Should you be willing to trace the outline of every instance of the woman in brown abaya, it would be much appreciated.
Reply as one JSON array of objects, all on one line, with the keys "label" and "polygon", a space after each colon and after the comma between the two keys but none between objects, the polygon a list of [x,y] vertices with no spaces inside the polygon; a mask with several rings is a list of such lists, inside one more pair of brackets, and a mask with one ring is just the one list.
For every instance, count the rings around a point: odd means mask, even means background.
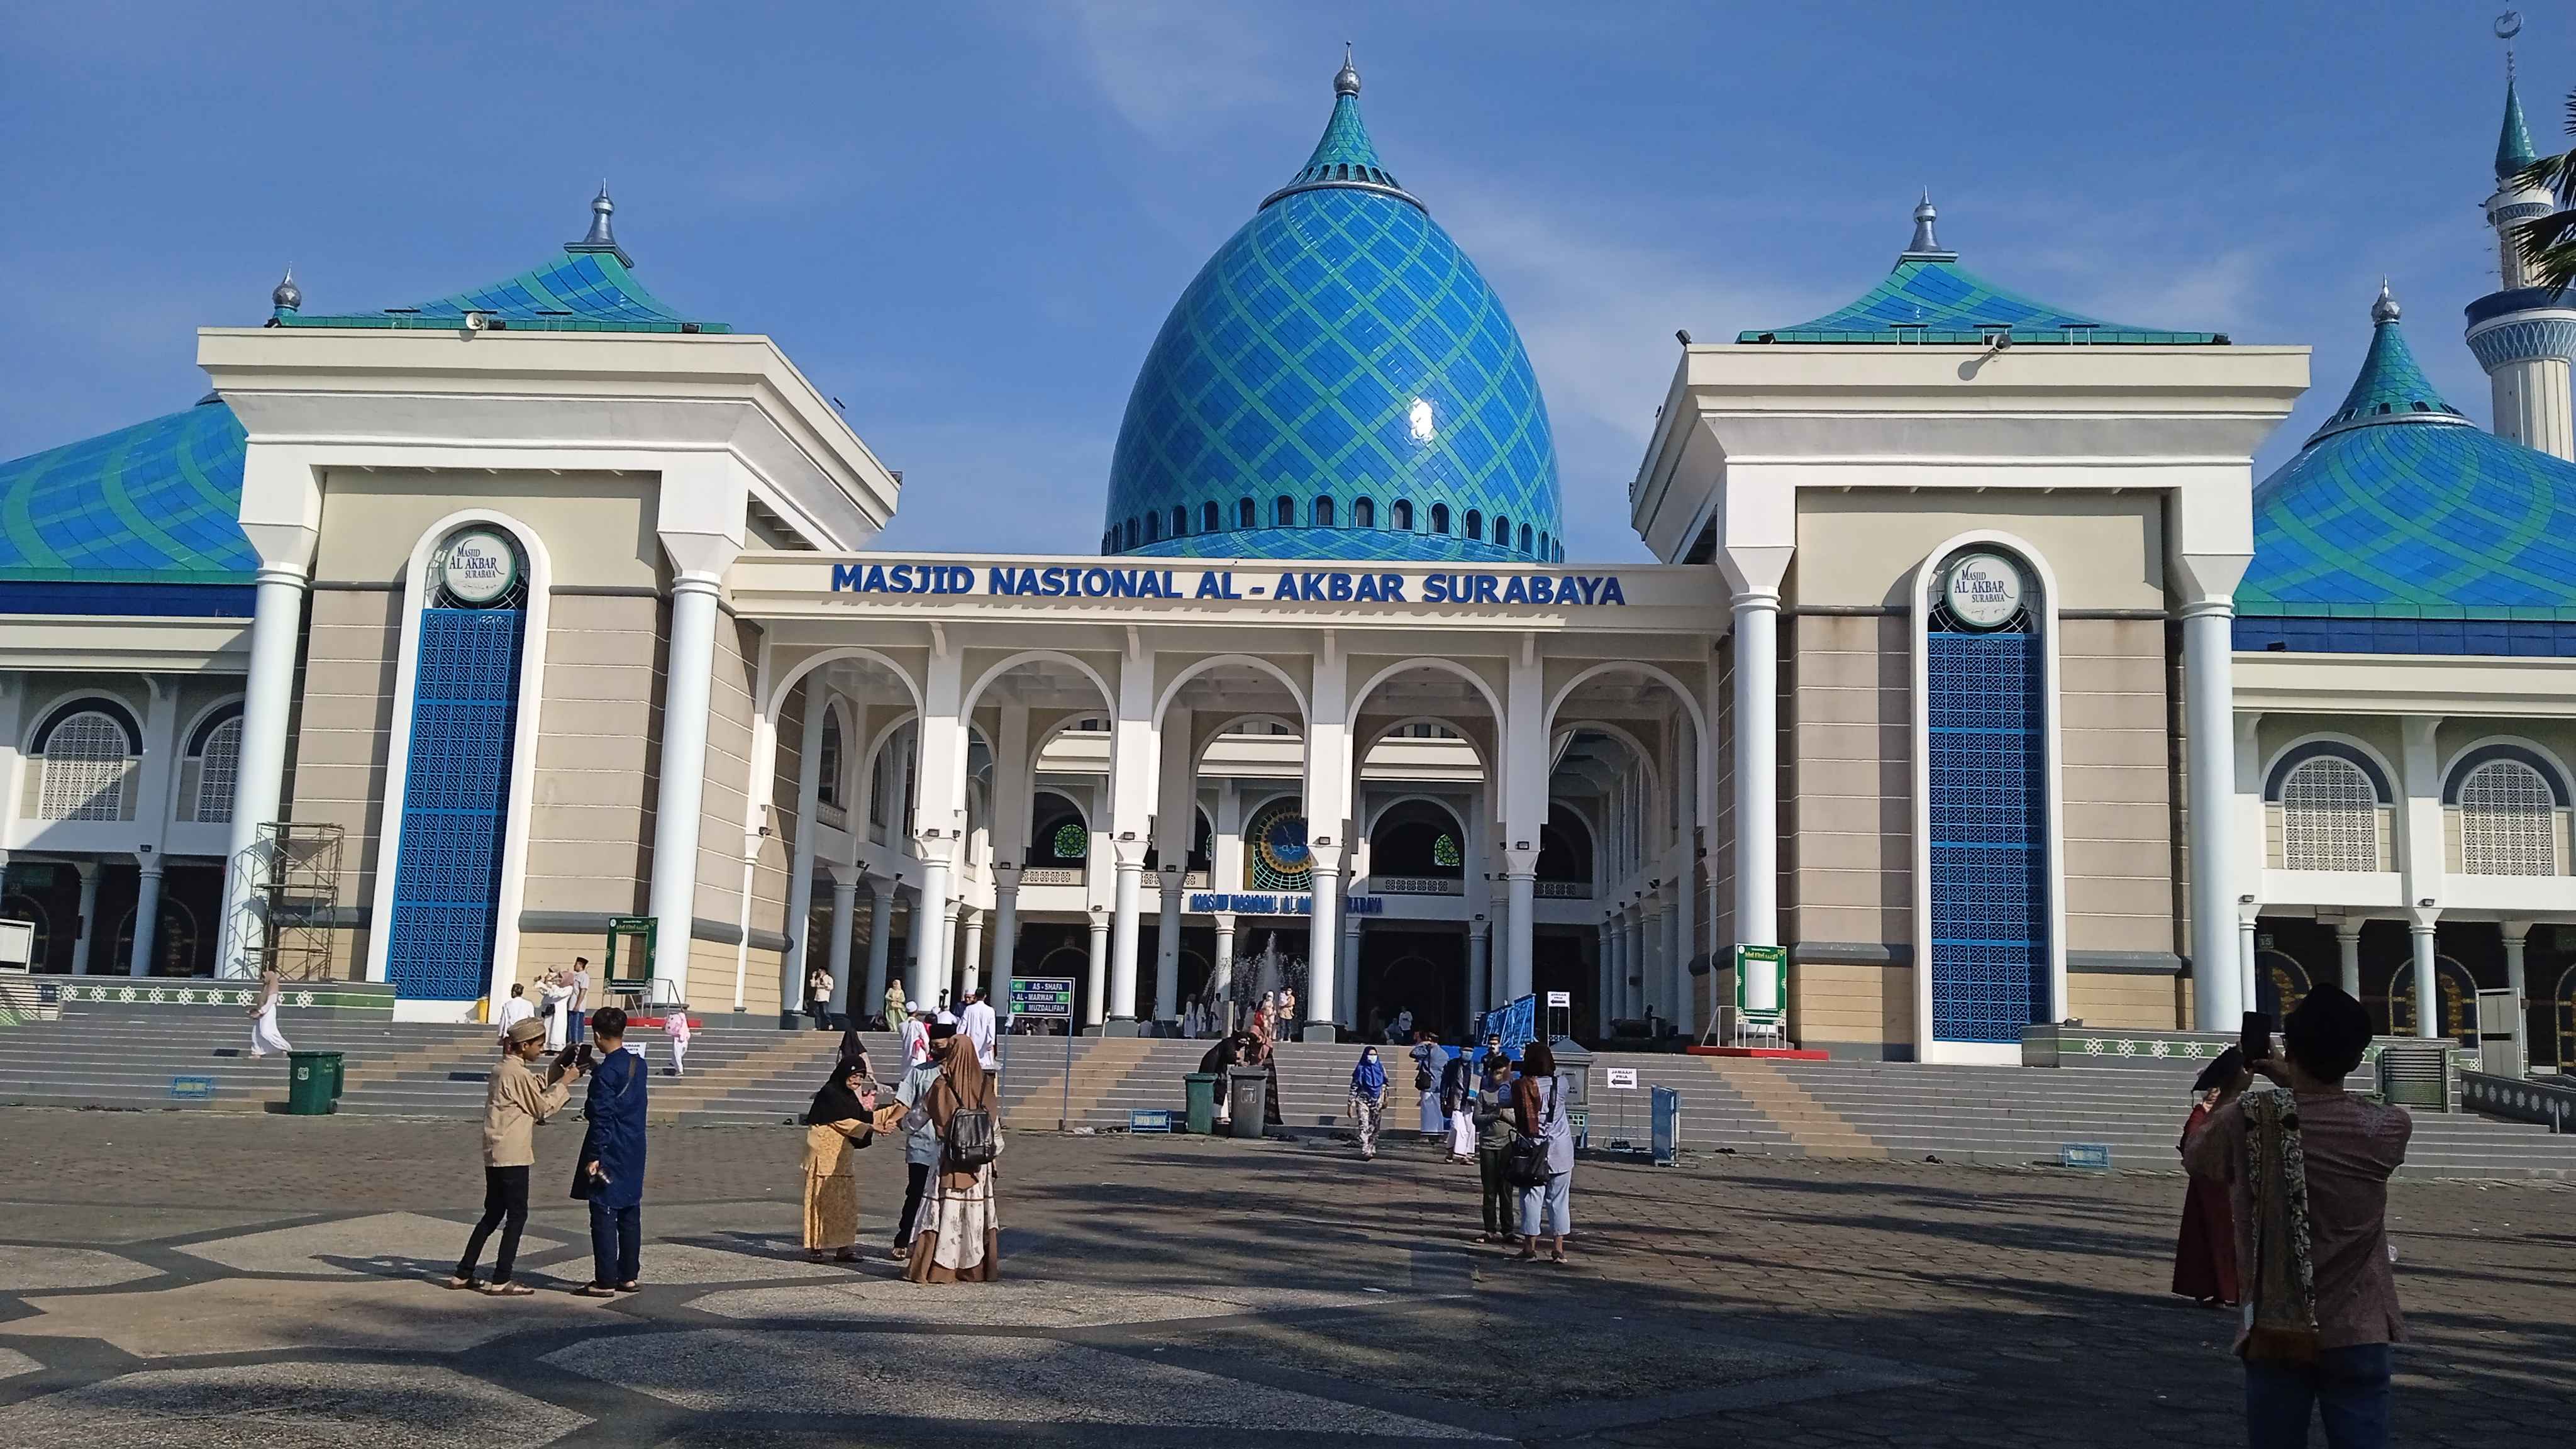
[{"label": "woman in brown abaya", "polygon": [[981,1066],[970,1038],[958,1034],[933,1044],[941,1070],[937,1082],[908,1110],[898,1103],[880,1109],[875,1122],[879,1131],[916,1130],[926,1123],[943,1146],[941,1160],[932,1174],[915,1228],[905,1277],[916,1283],[987,1282],[998,1277],[998,1226],[992,1161],[965,1170],[955,1167],[947,1148],[957,1113],[981,1111],[995,1115],[993,1146],[999,1152],[998,1102],[991,1078]]},{"label": "woman in brown abaya", "polygon": [[[2190,1176],[2175,1257],[2171,1291],[2207,1306],[2236,1306],[2240,1300],[2229,1186],[2226,1181]],[[2185,1145],[2209,1115],[2221,1087],[2242,1071],[2242,1053],[2231,1046],[2193,1083],[2198,1096],[2181,1137]]]}]

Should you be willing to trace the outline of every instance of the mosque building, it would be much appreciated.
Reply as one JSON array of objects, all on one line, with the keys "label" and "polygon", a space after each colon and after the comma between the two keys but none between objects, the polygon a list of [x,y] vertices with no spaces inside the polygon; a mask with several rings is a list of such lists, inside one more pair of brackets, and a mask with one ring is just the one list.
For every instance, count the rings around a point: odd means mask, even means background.
[{"label": "mosque building", "polygon": [[[2295,458],[2258,484],[2252,458],[2308,386],[2308,350],[2086,316],[1984,280],[1942,244],[1928,195],[1889,274],[1829,315],[1684,348],[1627,501],[1651,565],[1568,558],[1558,460],[1539,378],[1496,290],[1373,143],[1346,59],[1321,141],[1185,286],[1140,366],[1115,446],[1096,556],[871,552],[902,484],[779,346],[648,288],[601,189],[586,234],[514,278],[407,307],[333,311],[282,281],[265,325],[198,332],[210,393],[193,408],[0,465],[0,916],[33,924],[33,965],[77,994],[280,970],[449,1021],[611,939],[651,943],[650,996],[759,1022],[791,1019],[817,966],[852,1014],[1020,978],[1071,978],[1079,1026],[1111,1035],[1166,1029],[1272,949],[1305,966],[1299,1013],[1310,1036],[1369,1030],[1401,1009],[1452,1033],[1489,1004],[1562,991],[1577,1037],[1710,1029],[1733,1004],[1738,947],[1785,947],[1787,1036],[1841,1056],[2015,1062],[2034,1023],[2206,1032],[2339,979],[2398,1032],[2469,1033],[2480,988],[2524,989],[2535,1058],[2576,1058],[2576,886],[2568,831],[2576,730],[2576,440],[2568,410],[2576,309],[2532,286],[2506,243],[2499,291],[2470,305],[2467,341],[2494,380],[2497,433],[2480,431],[2424,381],[2386,290],[2361,377]],[[2516,180],[2532,149],[2511,88],[2489,215],[2500,232],[2550,202]]]}]

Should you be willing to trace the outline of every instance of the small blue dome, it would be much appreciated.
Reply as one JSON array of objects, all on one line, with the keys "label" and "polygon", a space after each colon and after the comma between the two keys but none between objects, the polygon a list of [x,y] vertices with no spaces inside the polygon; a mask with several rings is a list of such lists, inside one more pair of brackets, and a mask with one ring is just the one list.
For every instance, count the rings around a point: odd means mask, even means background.
[{"label": "small blue dome", "polygon": [[1560,487],[1545,401],[1518,334],[1489,285],[1443,229],[1382,165],[1359,117],[1357,73],[1345,63],[1326,132],[1308,163],[1214,254],[1178,300],[1152,346],[1132,390],[1114,452],[1103,551],[1171,556],[1506,561],[1561,557]]}]

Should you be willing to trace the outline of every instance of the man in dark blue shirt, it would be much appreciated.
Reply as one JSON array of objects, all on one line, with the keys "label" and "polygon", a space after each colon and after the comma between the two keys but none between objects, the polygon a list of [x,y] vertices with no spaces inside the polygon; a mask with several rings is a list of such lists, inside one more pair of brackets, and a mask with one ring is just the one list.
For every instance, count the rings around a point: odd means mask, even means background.
[{"label": "man in dark blue shirt", "polygon": [[585,1109],[588,1125],[578,1160],[573,1195],[588,1200],[594,1256],[594,1279],[578,1293],[596,1298],[638,1290],[640,1266],[640,1210],[646,1161],[647,1069],[642,1059],[622,1045],[628,1019],[620,1007],[598,1009],[589,1019],[590,1034],[602,1055],[591,1079]]}]

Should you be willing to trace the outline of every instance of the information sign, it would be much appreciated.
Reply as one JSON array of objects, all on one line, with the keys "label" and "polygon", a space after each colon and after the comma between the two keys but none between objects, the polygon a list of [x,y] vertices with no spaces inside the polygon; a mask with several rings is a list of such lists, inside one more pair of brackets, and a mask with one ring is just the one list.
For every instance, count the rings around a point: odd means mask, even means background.
[{"label": "information sign", "polygon": [[1072,1016],[1075,981],[1071,978],[1038,978],[1014,977],[1010,984],[1010,1014],[1035,1017],[1068,1019]]},{"label": "information sign", "polygon": [[1607,1087],[1612,1090],[1634,1091],[1638,1084],[1636,1068],[1611,1067],[1605,1069]]},{"label": "information sign", "polygon": [[170,1081],[169,1096],[172,1100],[210,1100],[216,1093],[216,1080],[209,1076],[176,1076]]},{"label": "information sign", "polygon": [[1547,995],[1546,1004],[1550,1009],[1571,1008],[1571,993],[1566,991],[1549,991]]},{"label": "information sign", "polygon": [[2062,1146],[2061,1165],[2070,1168],[2105,1170],[2111,1168],[2111,1154],[2108,1144],[2090,1143],[2067,1143]]}]

